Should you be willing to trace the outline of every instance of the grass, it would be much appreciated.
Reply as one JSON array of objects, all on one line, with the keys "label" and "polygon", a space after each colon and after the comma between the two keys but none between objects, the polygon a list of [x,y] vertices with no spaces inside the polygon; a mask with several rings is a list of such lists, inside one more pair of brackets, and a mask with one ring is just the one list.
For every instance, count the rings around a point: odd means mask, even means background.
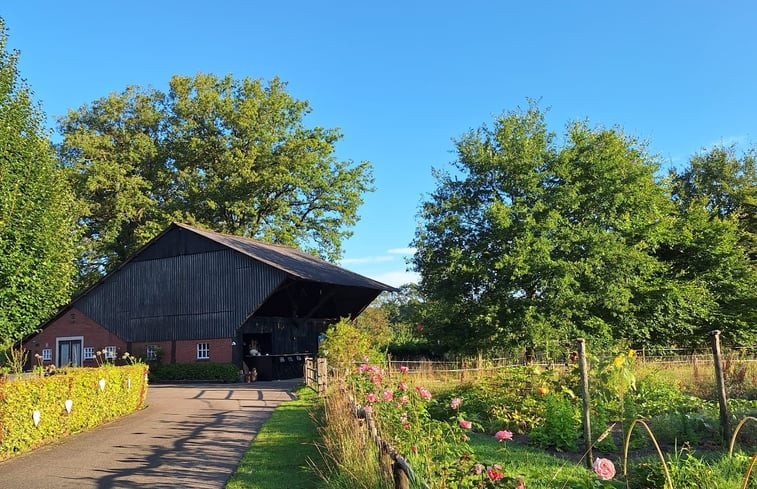
[{"label": "grass", "polygon": [[271,416],[258,433],[226,486],[227,489],[311,489],[321,487],[321,482],[309,466],[309,461],[318,458],[318,451],[315,445],[319,435],[314,421],[309,413],[318,403],[317,395],[310,389],[303,387],[296,391],[297,399],[285,402],[275,409]]},{"label": "grass", "polygon": [[513,443],[499,443],[492,436],[474,433],[470,436],[469,443],[475,454],[475,460],[485,462],[489,465],[495,463],[502,465],[506,474],[511,475],[521,475],[525,477],[526,485],[529,489],[557,489],[579,483],[585,480],[588,473],[583,461],[579,463],[553,456],[540,449]]}]

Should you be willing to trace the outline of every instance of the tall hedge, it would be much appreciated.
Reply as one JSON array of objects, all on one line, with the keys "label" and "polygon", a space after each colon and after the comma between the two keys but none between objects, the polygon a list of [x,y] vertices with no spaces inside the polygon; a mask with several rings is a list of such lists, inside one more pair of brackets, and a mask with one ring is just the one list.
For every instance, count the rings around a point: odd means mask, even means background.
[{"label": "tall hedge", "polygon": [[[85,430],[117,417],[130,413],[143,407],[147,391],[147,377],[148,369],[146,365],[115,366],[107,365],[97,368],[87,368],[69,369],[51,376],[21,380],[0,380],[0,461],[71,434]],[[34,424],[34,411],[39,411],[39,425]],[[73,402],[70,413],[65,409],[68,398]]]}]

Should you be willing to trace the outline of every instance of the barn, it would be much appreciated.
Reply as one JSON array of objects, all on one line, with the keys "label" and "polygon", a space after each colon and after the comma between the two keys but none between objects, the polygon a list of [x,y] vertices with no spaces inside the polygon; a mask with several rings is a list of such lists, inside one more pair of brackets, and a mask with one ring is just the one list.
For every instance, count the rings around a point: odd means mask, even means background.
[{"label": "barn", "polygon": [[343,317],[355,318],[383,291],[391,291],[392,287],[352,272],[293,248],[200,229],[184,224],[174,223],[96,284],[75,298],[41,328],[39,333],[25,340],[24,346],[32,355],[39,354],[45,364],[90,366],[96,364],[96,353],[115,360],[125,351],[164,363],[231,362],[242,368],[257,368],[261,379],[300,376],[303,356],[317,352],[319,336],[332,323]]}]

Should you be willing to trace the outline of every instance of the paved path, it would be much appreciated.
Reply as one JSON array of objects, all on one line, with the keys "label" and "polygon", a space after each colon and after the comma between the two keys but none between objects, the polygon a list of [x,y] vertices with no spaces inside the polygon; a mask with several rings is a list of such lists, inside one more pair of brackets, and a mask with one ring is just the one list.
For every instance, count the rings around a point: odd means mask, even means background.
[{"label": "paved path", "polygon": [[300,380],[233,384],[152,385],[149,389],[146,409],[85,433],[75,435],[64,441],[0,463],[0,487],[4,489],[115,488],[222,488],[262,424],[279,403],[292,398],[291,390]]}]

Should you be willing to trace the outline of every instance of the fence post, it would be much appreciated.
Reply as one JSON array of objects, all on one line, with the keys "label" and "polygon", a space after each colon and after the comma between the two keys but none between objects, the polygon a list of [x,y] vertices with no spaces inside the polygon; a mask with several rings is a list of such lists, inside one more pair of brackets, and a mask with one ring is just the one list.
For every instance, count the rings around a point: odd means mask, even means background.
[{"label": "fence post", "polygon": [[717,386],[717,391],[720,410],[720,420],[722,436],[724,441],[730,440],[731,436],[730,421],[730,414],[728,409],[725,384],[721,358],[720,337],[720,330],[713,330],[711,334],[713,356]]},{"label": "fence post", "polygon": [[317,358],[317,392],[321,395],[326,394],[327,388],[327,358]]},{"label": "fence post", "polygon": [[393,462],[392,457],[389,451],[389,448],[385,441],[380,440],[379,445],[379,461],[382,473],[386,479],[388,479],[393,476]]},{"label": "fence post", "polygon": [[577,338],[578,354],[580,373],[582,402],[583,410],[583,433],[585,442],[586,456],[586,461],[587,467],[591,470],[593,463],[591,430],[590,417],[590,411],[591,407],[589,395],[589,388],[588,369],[586,357],[585,342],[584,338]]},{"label": "fence post", "polygon": [[395,461],[394,468],[394,485],[395,489],[410,489],[410,485],[408,476],[401,464]]},{"label": "fence post", "polygon": [[305,357],[304,370],[303,374],[305,379],[306,385],[308,387],[313,388],[313,384],[311,380],[311,374],[313,367],[313,359],[310,357]]}]

